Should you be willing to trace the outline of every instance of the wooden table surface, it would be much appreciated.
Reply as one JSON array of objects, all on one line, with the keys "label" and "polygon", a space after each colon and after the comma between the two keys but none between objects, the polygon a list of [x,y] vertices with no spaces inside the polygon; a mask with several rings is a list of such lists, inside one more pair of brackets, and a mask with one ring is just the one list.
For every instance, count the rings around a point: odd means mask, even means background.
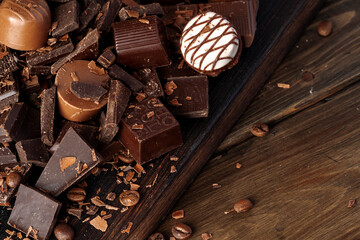
[{"label": "wooden table surface", "polygon": [[[212,233],[214,239],[360,239],[360,138],[360,59],[360,0],[328,0],[326,4],[253,102],[189,188],[174,207],[173,211],[181,209],[185,210],[185,218],[175,221],[169,214],[157,230],[165,235],[167,239],[171,236],[171,227],[180,221],[191,226],[194,233],[190,239],[201,239],[201,233]],[[237,200],[247,197],[253,201],[254,207],[249,212],[224,214]],[[252,137],[248,128],[255,122],[264,122],[270,125],[270,134],[262,138]],[[316,31],[318,23],[325,19],[330,19],[336,24],[330,37],[320,37]],[[315,78],[307,83],[300,78],[305,70],[313,73]],[[349,208],[347,203],[353,199],[359,199],[359,204]],[[278,88],[277,83],[286,83],[290,85],[289,89]],[[214,182],[222,186],[213,190]],[[235,163],[241,163],[242,167],[238,170]]]}]

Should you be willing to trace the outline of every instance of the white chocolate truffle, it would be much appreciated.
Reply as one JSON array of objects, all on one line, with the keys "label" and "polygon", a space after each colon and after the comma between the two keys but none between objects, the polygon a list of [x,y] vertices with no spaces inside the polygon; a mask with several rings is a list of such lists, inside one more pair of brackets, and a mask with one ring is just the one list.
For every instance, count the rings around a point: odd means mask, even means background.
[{"label": "white chocolate truffle", "polygon": [[241,42],[236,30],[232,27],[231,23],[222,16],[213,12],[205,12],[207,13],[202,13],[196,16],[188,22],[183,31],[180,41],[182,54],[186,62],[194,69],[202,73],[212,76],[216,76],[222,71],[232,67],[236,64],[241,52]]}]

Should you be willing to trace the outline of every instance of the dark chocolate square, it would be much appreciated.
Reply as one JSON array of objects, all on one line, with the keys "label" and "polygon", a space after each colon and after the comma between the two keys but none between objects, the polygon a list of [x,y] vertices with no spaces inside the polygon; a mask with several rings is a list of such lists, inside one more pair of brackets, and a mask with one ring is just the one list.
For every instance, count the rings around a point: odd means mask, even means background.
[{"label": "dark chocolate square", "polygon": [[16,164],[17,162],[16,156],[9,148],[5,147],[1,147],[0,150],[0,166],[5,165],[12,164]]},{"label": "dark chocolate square", "polygon": [[20,162],[26,163],[30,163],[40,167],[45,167],[50,157],[50,155],[46,147],[39,137],[35,139],[29,139],[20,141],[15,144],[18,155],[20,159]]}]

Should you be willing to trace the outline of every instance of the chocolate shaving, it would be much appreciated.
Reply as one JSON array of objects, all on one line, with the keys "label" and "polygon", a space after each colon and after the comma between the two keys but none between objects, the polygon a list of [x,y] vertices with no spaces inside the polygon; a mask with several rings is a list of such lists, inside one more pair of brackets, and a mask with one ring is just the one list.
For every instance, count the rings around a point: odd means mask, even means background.
[{"label": "chocolate shaving", "polygon": [[173,94],[174,90],[177,89],[177,85],[172,81],[168,82],[167,82],[164,87],[165,88],[164,90],[167,95],[169,95]]},{"label": "chocolate shaving", "polygon": [[130,222],[129,223],[126,229],[122,230],[121,233],[125,233],[129,234],[133,224],[134,223]]},{"label": "chocolate shaving", "polygon": [[95,62],[96,61],[91,60],[93,61],[91,61],[88,63],[88,67],[91,73],[93,73],[97,75],[105,75],[105,71],[104,68],[98,67]]},{"label": "chocolate shaving", "polygon": [[130,190],[134,190],[137,191],[140,187],[140,185],[132,183],[130,183]]},{"label": "chocolate shaving", "polygon": [[179,107],[183,105],[177,101],[179,100],[175,99],[173,99],[169,101],[170,104],[174,106]]},{"label": "chocolate shaving", "polygon": [[82,212],[84,210],[80,209],[67,209],[67,213],[70,215],[77,217],[79,219],[81,218]]},{"label": "chocolate shaving", "polygon": [[289,89],[290,88],[290,84],[282,83],[277,83],[277,86],[280,88]]},{"label": "chocolate shaving", "polygon": [[70,74],[72,79],[74,80],[72,81],[79,81],[79,79],[75,72],[71,72]]},{"label": "chocolate shaving", "polygon": [[143,129],[143,124],[134,124],[133,126],[132,124],[132,129],[135,130],[139,130]]},{"label": "chocolate shaving", "polygon": [[150,24],[149,20],[145,19],[139,19],[139,22],[146,24]]},{"label": "chocolate shaving", "polygon": [[66,169],[74,164],[75,164],[76,160],[76,157],[63,157],[65,158],[61,158],[60,161],[60,167],[62,172],[64,172]]},{"label": "chocolate shaving", "polygon": [[106,199],[110,201],[114,201],[116,198],[116,194],[114,192],[110,192],[110,194],[109,192],[106,198]]},{"label": "chocolate shaving", "polygon": [[172,164],[170,171],[170,173],[174,173],[178,171],[177,170],[175,166],[173,165]]},{"label": "chocolate shaving", "polygon": [[102,207],[106,205],[103,201],[101,201],[99,196],[94,196],[96,197],[91,198],[91,201],[95,206]]},{"label": "chocolate shaving", "polygon": [[135,172],[133,171],[128,171],[127,176],[126,174],[126,179],[127,181],[131,181],[135,174]]},{"label": "chocolate shaving", "polygon": [[108,228],[108,224],[107,224],[106,220],[105,220],[99,216],[96,216],[95,218],[90,221],[90,224],[95,228],[98,230],[103,231],[101,232],[106,232],[107,228]]},{"label": "chocolate shaving", "polygon": [[139,103],[140,102],[146,98],[146,94],[142,93],[137,93],[136,99]]}]

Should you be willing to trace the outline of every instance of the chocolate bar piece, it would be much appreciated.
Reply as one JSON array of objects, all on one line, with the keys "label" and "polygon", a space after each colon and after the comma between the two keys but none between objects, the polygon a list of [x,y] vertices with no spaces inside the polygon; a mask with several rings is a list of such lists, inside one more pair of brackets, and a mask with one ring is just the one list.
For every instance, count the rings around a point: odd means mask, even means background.
[{"label": "chocolate bar piece", "polygon": [[79,181],[84,177],[95,167],[102,161],[101,156],[92,148],[78,135],[74,129],[70,128],[65,135],[59,145],[57,150],[52,156],[43,171],[35,185],[38,188],[56,197],[68,188]]},{"label": "chocolate bar piece", "polygon": [[107,93],[107,90],[100,86],[78,81],[72,81],[70,85],[70,89],[73,94],[77,97],[86,100],[90,100],[92,101],[99,102],[102,97]]},{"label": "chocolate bar piece", "polygon": [[2,57],[0,57],[0,78],[4,78],[6,77],[11,73],[17,70],[18,68],[14,56],[11,52],[6,51],[2,49],[0,49],[0,53],[2,54]]},{"label": "chocolate bar piece", "polygon": [[[40,119],[40,115],[39,111],[31,107],[24,104],[23,109],[24,107],[24,111],[20,114],[25,114],[25,118],[14,136],[12,136],[12,140],[16,142],[27,139],[40,138],[41,136]],[[17,102],[14,106],[18,104],[22,104]]]},{"label": "chocolate bar piece", "polygon": [[144,68],[166,66],[170,64],[170,61],[168,57],[168,48],[167,39],[165,31],[165,27],[161,20],[156,16],[149,16],[141,19],[134,19],[118,22],[113,24],[113,31],[118,64],[119,63],[134,69],[140,69]]},{"label": "chocolate bar piece", "polygon": [[111,25],[114,21],[120,9],[121,5],[122,4],[120,0],[108,0],[103,6],[101,12],[102,15],[101,16],[96,23],[96,28],[101,32],[109,32],[111,28]]},{"label": "chocolate bar piece", "polygon": [[22,87],[25,93],[29,94],[36,93],[41,90],[41,88],[38,77],[37,75],[31,75],[24,83]]},{"label": "chocolate bar piece", "polygon": [[152,15],[156,15],[160,16],[164,15],[164,11],[160,4],[158,3],[152,3],[150,4],[143,5],[137,6],[131,6],[123,7],[119,12],[119,17],[121,21],[124,21],[133,18],[138,18],[147,16]]},{"label": "chocolate bar piece", "polygon": [[45,240],[49,238],[52,232],[52,230],[57,220],[57,216],[61,208],[61,203],[56,200],[51,198],[38,190],[21,184],[18,192],[14,207],[8,220],[8,224],[18,230],[36,239],[41,240]]},{"label": "chocolate bar piece", "polygon": [[51,66],[29,66],[29,74],[34,75],[40,75],[47,76],[51,75]]},{"label": "chocolate bar piece", "polygon": [[74,46],[70,38],[68,38],[67,41],[59,41],[52,46],[50,51],[44,50],[46,51],[40,51],[42,52],[37,51],[31,54],[27,55],[26,60],[28,65],[30,66],[41,65],[45,65],[53,62],[68,54],[73,51],[74,47]]},{"label": "chocolate bar piece", "polygon": [[35,139],[29,139],[20,141],[15,144],[18,155],[20,159],[20,162],[33,164],[40,167],[45,167],[50,157],[49,153],[46,147],[39,137]]},{"label": "chocolate bar piece", "polygon": [[138,76],[139,76],[140,80],[145,86],[142,91],[149,97],[162,97],[164,96],[164,92],[158,76],[157,71],[153,68],[147,68],[136,71]]},{"label": "chocolate bar piece", "polygon": [[98,131],[98,127],[94,126],[86,125],[68,121],[65,121],[65,123],[62,128],[55,142],[51,148],[50,147],[50,152],[53,153],[57,150],[61,141],[65,135],[69,128],[73,128],[89,145],[95,148],[97,146],[98,142],[96,138],[97,136]]},{"label": "chocolate bar piece", "polygon": [[4,108],[9,106],[19,101],[19,93],[17,80],[12,77],[12,75],[8,75],[6,78],[2,78],[0,81],[0,109],[4,109]]},{"label": "chocolate bar piece", "polygon": [[0,150],[0,166],[4,165],[15,164],[17,163],[16,155],[8,148],[6,147],[1,147]]},{"label": "chocolate bar piece", "polygon": [[115,64],[108,68],[109,72],[109,75],[114,78],[120,80],[126,84],[132,91],[137,92],[144,88],[144,84],[143,84],[138,80],[136,78],[129,74],[124,70],[120,67],[117,65]]},{"label": "chocolate bar piece", "polygon": [[54,141],[54,124],[55,106],[56,90],[56,86],[53,86],[49,89],[47,89],[42,92],[41,103],[40,115],[41,133],[41,139],[43,143],[51,147]]},{"label": "chocolate bar piece", "polygon": [[54,13],[54,21],[57,22],[57,26],[52,32],[52,36],[56,38],[60,37],[77,29],[78,29],[79,25],[79,5],[77,1],[76,0],[72,0],[59,6],[55,8]]},{"label": "chocolate bar piece", "polygon": [[140,164],[146,163],[147,162],[182,145],[182,138],[179,123],[157,98],[147,98],[140,102],[129,106],[124,114],[124,117],[122,118],[119,132],[119,139],[130,152],[134,159]]},{"label": "chocolate bar piece", "polygon": [[164,87],[166,104],[170,112],[175,115],[178,116],[190,118],[196,118],[207,117],[209,110],[208,83],[208,79],[206,75],[201,75],[193,70],[185,64],[181,69],[177,68],[178,64],[176,62],[169,68],[164,68],[159,70],[159,74],[165,83]]},{"label": "chocolate bar piece", "polygon": [[119,127],[116,125],[114,125],[106,126],[105,117],[106,119],[104,112],[102,112],[100,116],[100,128],[99,141],[104,144],[109,144],[116,135],[118,131]]},{"label": "chocolate bar piece", "polygon": [[25,182],[27,178],[29,175],[31,167],[31,164],[27,164],[13,163],[12,164],[2,165],[0,165],[0,205],[6,205],[16,193],[18,186],[9,186],[6,181],[6,177],[10,175],[12,173],[17,173],[19,174],[21,178],[20,182]]},{"label": "chocolate bar piece", "polygon": [[18,132],[26,116],[26,105],[22,103],[17,103],[13,105],[13,107],[9,110],[5,111],[4,113],[0,115],[0,126],[1,138],[1,142],[11,142]]},{"label": "chocolate bar piece", "polygon": [[109,68],[116,60],[116,56],[113,53],[111,49],[106,49],[99,57],[97,60],[98,63],[105,68]]},{"label": "chocolate bar piece", "polygon": [[51,73],[54,74],[66,63],[69,61],[73,60],[86,59],[90,59],[94,58],[98,55],[99,49],[99,33],[97,29],[91,31],[76,45],[75,50],[66,56],[60,59],[54,63],[51,67]]},{"label": "chocolate bar piece", "polygon": [[80,22],[80,26],[78,30],[78,32],[80,32],[84,30],[89,24],[91,21],[98,13],[101,8],[101,5],[95,1],[91,1],[79,18]]}]

